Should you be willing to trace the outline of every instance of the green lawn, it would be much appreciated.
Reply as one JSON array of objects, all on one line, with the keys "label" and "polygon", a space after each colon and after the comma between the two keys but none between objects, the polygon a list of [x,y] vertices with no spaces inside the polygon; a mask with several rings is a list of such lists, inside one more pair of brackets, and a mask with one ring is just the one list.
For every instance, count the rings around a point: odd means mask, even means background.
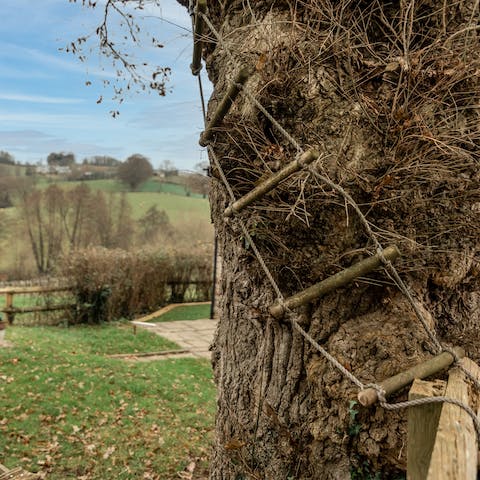
[{"label": "green lawn", "polygon": [[170,321],[189,320],[206,319],[210,318],[210,304],[205,304],[203,305],[194,305],[180,306],[176,307],[157,318],[150,321],[154,322],[165,322]]},{"label": "green lawn", "polygon": [[207,361],[183,359],[142,362],[130,362],[108,358],[104,354],[159,350],[176,346],[142,329],[134,335],[131,327],[119,324],[95,327],[55,328],[30,328],[12,327],[7,330],[7,340],[14,343],[15,347],[0,349],[0,462],[10,467],[21,466],[30,471],[42,471],[49,480],[79,479],[145,479],[162,480],[179,478],[179,472],[192,461],[196,461],[196,472],[206,470],[213,426],[214,404],[214,389],[210,367]]}]

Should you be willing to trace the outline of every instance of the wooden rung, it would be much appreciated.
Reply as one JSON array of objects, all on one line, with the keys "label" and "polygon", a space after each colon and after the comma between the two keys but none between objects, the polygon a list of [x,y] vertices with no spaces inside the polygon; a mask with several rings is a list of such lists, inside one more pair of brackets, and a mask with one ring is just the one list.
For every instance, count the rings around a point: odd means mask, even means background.
[{"label": "wooden rung", "polygon": [[224,211],[224,216],[229,217],[245,208],[259,198],[271,191],[285,179],[305,166],[310,164],[318,158],[319,154],[315,151],[309,150],[277,172],[265,181],[256,187],[247,194],[236,201]]},{"label": "wooden rung", "polygon": [[240,86],[245,84],[250,75],[248,68],[244,67],[243,66],[237,74],[229,88],[214,113],[205,130],[202,134],[199,142],[201,146],[206,146],[213,135],[214,129],[218,127],[221,123],[226,114],[227,114],[240,91]]},{"label": "wooden rung", "polygon": [[[407,480],[425,480],[427,475],[442,407],[442,403],[427,403],[427,404],[415,406],[408,409],[407,448]],[[415,379],[409,391],[408,400],[411,401],[426,398],[444,396],[447,383],[441,380],[436,380],[431,382]]]},{"label": "wooden rung", "polygon": [[198,0],[197,3],[195,13],[194,40],[193,57],[191,66],[192,74],[194,75],[198,75],[201,69],[201,60],[202,44],[202,40],[204,29],[204,23],[203,16],[206,12],[206,6],[207,8],[206,0]]},{"label": "wooden rung", "polygon": [[[387,379],[381,381],[378,385],[385,391],[385,395],[388,396],[400,390],[410,384],[415,378],[423,379],[440,371],[450,366],[455,360],[452,354],[448,352],[442,352],[442,353],[414,366],[407,370]],[[378,401],[378,395],[376,390],[372,388],[368,388],[359,392],[358,397],[359,403],[364,406],[370,406],[374,404]],[[453,350],[459,358],[464,358],[465,352],[461,347],[455,347]]]},{"label": "wooden rung", "polygon": [[[462,409],[455,405],[445,403],[442,407],[434,446],[428,471],[427,480],[477,480],[477,437],[472,418]],[[448,397],[458,400],[467,405],[471,405],[469,394],[469,389],[465,373],[455,367],[450,373],[445,394]],[[474,362],[467,358],[462,358],[461,365],[480,381],[480,374],[479,367]]]},{"label": "wooden rung", "polygon": [[[365,275],[381,266],[382,262],[379,254],[376,254],[355,264],[348,268],[312,286],[305,290],[285,299],[283,305],[277,302],[269,308],[271,315],[278,319],[284,316],[286,308],[291,309],[304,305],[338,288],[345,286],[356,278]],[[387,260],[392,261],[401,255],[397,247],[394,245],[388,247],[383,250],[383,255]]]}]

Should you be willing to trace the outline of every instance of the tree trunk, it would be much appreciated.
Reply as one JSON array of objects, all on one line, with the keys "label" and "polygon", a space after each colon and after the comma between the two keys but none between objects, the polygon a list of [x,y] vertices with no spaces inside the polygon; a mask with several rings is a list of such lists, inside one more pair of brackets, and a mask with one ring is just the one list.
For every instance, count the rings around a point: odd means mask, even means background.
[{"label": "tree trunk", "polygon": [[[463,346],[474,360],[480,352],[475,342],[480,330],[480,264],[479,85],[480,57],[473,0],[449,7],[442,1],[369,2],[208,0],[208,15],[224,40],[218,41],[211,31],[204,50],[208,73],[216,88],[208,106],[210,118],[240,65],[253,69],[246,87],[304,148],[315,147],[322,156],[313,168],[344,188],[356,200],[382,245],[397,243],[403,255],[396,265],[421,311],[443,343]],[[267,309],[277,298],[238,223],[244,221],[285,297],[293,294],[376,252],[359,218],[338,193],[307,171],[292,176],[271,193],[226,222],[222,214],[231,201],[213,161],[212,209],[222,260],[220,321],[213,348],[213,366],[219,394],[211,479],[308,479],[393,478],[406,468],[406,412],[387,412],[381,408],[361,409],[354,402],[358,389],[332,366],[284,320],[275,320]],[[364,383],[380,381],[436,353],[409,302],[383,271],[377,271],[294,312],[309,334]],[[247,97],[238,98],[211,143],[237,199],[294,158],[296,150]],[[405,391],[392,400],[406,399]]]}]

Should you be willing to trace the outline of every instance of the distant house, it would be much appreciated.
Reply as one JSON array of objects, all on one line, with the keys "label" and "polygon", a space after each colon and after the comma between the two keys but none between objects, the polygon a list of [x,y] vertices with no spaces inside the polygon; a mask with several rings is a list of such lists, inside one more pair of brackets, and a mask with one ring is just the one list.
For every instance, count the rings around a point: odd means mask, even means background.
[{"label": "distant house", "polygon": [[53,175],[57,174],[62,175],[68,175],[72,172],[70,166],[66,166],[46,165],[37,165],[36,168],[36,173],[40,175]]},{"label": "distant house", "polygon": [[54,166],[53,168],[56,170],[55,173],[61,175],[67,175],[71,173],[71,169],[70,166]]},{"label": "distant house", "polygon": [[167,178],[174,177],[179,175],[179,170],[177,169],[169,169],[167,170],[163,169],[159,169],[157,172],[157,176],[158,176],[161,178]]}]

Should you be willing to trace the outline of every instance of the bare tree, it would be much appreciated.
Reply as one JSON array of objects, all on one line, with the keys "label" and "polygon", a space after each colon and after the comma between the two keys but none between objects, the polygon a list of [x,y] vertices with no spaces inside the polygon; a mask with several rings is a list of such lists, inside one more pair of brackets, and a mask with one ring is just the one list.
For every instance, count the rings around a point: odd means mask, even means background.
[{"label": "bare tree", "polygon": [[185,183],[188,192],[199,194],[206,198],[209,192],[210,186],[210,179],[206,175],[199,173],[189,173],[185,178]]},{"label": "bare tree", "polygon": [[128,249],[133,242],[134,226],[128,202],[124,194],[120,197],[111,195],[107,198],[103,192],[99,191],[94,192],[87,186],[83,184],[71,190],[64,190],[55,185],[51,185],[45,190],[31,190],[23,193],[20,205],[22,218],[30,241],[38,272],[43,273],[51,272],[57,264],[60,256],[67,255],[73,251],[90,246],[103,246],[109,248],[119,248]]},{"label": "bare tree", "polygon": [[164,210],[159,210],[156,205],[152,205],[142,217],[138,221],[142,241],[149,243],[157,239],[157,237],[161,235],[166,236],[170,236],[173,232],[168,216]]},{"label": "bare tree", "polygon": [[63,193],[60,188],[52,184],[43,192],[35,190],[30,193],[24,193],[21,205],[22,216],[27,230],[36,264],[39,273],[46,273],[50,272],[54,265],[57,258],[61,255],[62,251],[63,228],[61,220],[60,207],[64,202],[64,198]]},{"label": "bare tree", "polygon": [[131,190],[135,190],[153,175],[153,168],[150,162],[145,156],[138,154],[134,154],[118,167],[117,175],[122,182],[129,186]]}]

